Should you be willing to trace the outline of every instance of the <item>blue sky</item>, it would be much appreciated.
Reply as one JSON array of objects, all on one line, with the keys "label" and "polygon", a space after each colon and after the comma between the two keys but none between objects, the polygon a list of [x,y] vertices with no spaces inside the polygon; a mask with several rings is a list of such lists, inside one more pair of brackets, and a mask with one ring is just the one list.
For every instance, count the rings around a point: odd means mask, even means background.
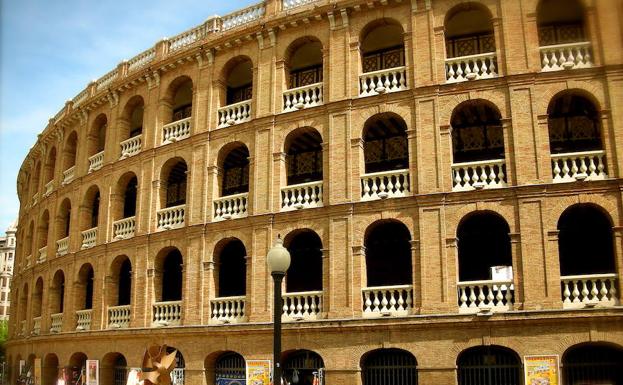
[{"label": "blue sky", "polygon": [[22,161],[51,116],[55,115],[64,105],[65,101],[74,97],[92,80],[102,76],[124,59],[128,59],[150,47],[163,37],[173,36],[201,23],[214,14],[223,15],[255,3],[260,0],[161,0],[141,1],[99,0],[0,0],[0,229],[0,235],[18,215],[19,203],[16,192],[16,177]]}]

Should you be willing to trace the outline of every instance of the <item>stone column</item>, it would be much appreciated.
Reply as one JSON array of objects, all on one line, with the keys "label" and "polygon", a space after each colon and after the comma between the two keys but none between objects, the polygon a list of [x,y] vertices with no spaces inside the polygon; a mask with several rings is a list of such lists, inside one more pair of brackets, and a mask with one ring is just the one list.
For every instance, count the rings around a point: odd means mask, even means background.
[{"label": "stone column", "polygon": [[[212,313],[211,302],[216,296],[216,292],[214,276],[215,272],[215,262],[212,260],[202,262],[202,277],[203,315],[201,322],[201,324],[206,325],[210,323]],[[247,276],[247,286],[249,286],[249,280]],[[249,263],[247,260],[247,267]],[[248,307],[244,310],[247,311]]]},{"label": "stone column", "polygon": [[273,152],[273,169],[276,175],[273,179],[273,199],[272,212],[279,212],[281,207],[281,187],[287,185],[286,166],[286,153],[282,152]]},{"label": "stone column", "polygon": [[514,298],[513,310],[523,309],[524,292],[523,271],[519,267],[523,265],[523,256],[521,250],[521,233],[510,233],[509,235],[511,246],[511,250],[513,274]]},{"label": "stone column", "polygon": [[[623,226],[615,226],[612,228],[613,232],[614,249],[613,247],[615,261],[614,262],[616,270],[617,278],[618,287],[621,288],[621,283],[623,279]],[[623,303],[623,290],[617,290],[618,298],[618,302],[619,304]]]},{"label": "stone column", "polygon": [[423,272],[421,268],[420,253],[420,240],[410,240],[411,248],[412,277],[413,291],[413,314],[419,313],[419,309],[422,302],[422,292]]},{"label": "stone column", "polygon": [[418,173],[416,172],[417,168],[417,130],[412,128],[406,131],[408,144],[408,156],[409,154],[408,168],[410,177],[409,182],[409,186],[411,195],[416,195],[418,191]]},{"label": "stone column", "polygon": [[[352,264],[351,273],[352,281],[349,286],[351,291],[350,296],[350,300],[351,304],[350,309],[353,318],[361,318],[363,313],[363,306],[362,289],[367,287],[366,253],[366,249],[363,245],[351,246],[352,259],[351,257]],[[329,317],[333,318],[330,313]]]}]

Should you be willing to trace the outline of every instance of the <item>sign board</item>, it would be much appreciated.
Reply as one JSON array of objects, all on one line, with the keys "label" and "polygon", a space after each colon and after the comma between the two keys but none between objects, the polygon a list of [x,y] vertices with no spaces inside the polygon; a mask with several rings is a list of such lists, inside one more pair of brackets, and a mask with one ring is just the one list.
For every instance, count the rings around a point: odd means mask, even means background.
[{"label": "sign board", "polygon": [[271,385],[271,360],[246,360],[246,385]]},{"label": "sign board", "polygon": [[99,383],[99,361],[97,360],[86,360],[86,385],[98,385]]},{"label": "sign board", "polygon": [[524,356],[525,384],[528,385],[560,385],[559,376],[559,355],[536,355],[534,356]]}]

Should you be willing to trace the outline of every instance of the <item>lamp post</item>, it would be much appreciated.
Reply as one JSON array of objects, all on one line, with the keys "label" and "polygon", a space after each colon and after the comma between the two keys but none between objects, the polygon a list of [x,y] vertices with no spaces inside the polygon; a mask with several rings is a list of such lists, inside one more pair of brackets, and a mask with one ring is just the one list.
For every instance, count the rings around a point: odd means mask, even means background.
[{"label": "lamp post", "polygon": [[274,281],[274,302],[273,306],[274,328],[273,359],[274,366],[273,373],[273,385],[281,385],[281,379],[282,375],[281,368],[281,318],[282,306],[281,283],[291,262],[290,254],[287,249],[283,246],[283,242],[279,235],[274,246],[268,251],[267,258],[268,266]]}]

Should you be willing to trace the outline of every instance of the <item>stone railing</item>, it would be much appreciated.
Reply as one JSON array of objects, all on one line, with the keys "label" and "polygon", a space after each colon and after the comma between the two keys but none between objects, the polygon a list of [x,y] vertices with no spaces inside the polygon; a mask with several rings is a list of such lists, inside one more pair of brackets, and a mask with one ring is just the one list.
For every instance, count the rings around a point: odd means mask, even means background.
[{"label": "stone railing", "polygon": [[323,104],[323,82],[313,84],[286,90],[283,93],[283,103],[284,101],[283,111],[287,112],[299,110],[305,108],[314,107]]},{"label": "stone railing", "polygon": [[102,151],[88,158],[89,162],[89,166],[88,173],[95,171],[99,169],[103,166],[104,156],[104,151]]},{"label": "stone railing", "polygon": [[169,44],[168,52],[173,53],[190,45],[201,39],[205,36],[205,29],[203,25],[194,28],[177,35],[169,39],[168,38]]},{"label": "stone railing", "polygon": [[473,80],[493,78],[498,76],[497,69],[496,55],[495,52],[465,56],[446,59],[446,82],[449,83]]},{"label": "stone railing", "polygon": [[577,68],[589,68],[593,66],[591,51],[591,46],[590,42],[579,42],[575,43],[561,44],[540,47],[542,70],[543,72],[565,70]]},{"label": "stone railing", "polygon": [[363,317],[398,316],[407,315],[411,313],[413,306],[413,285],[397,285],[395,286],[371,287],[362,289],[363,301]]},{"label": "stone railing", "polygon": [[221,128],[245,122],[251,120],[251,100],[247,100],[232,104],[222,107],[218,108],[218,127]]},{"label": "stone railing", "polygon": [[22,336],[26,336],[26,330],[27,326],[26,324],[26,320],[21,320],[20,323],[20,328],[19,335]]},{"label": "stone railing", "polygon": [[148,49],[128,60],[128,74],[144,67],[150,63],[155,59],[155,49],[156,48],[152,47]]},{"label": "stone railing", "polygon": [[62,330],[63,317],[63,313],[57,313],[51,315],[51,322],[50,333],[60,333]]},{"label": "stone railing", "polygon": [[608,178],[604,161],[605,153],[602,149],[598,151],[591,151],[570,153],[552,154],[551,157],[552,161],[553,183],[560,183],[587,180],[602,180]]},{"label": "stone railing", "polygon": [[58,240],[57,241],[57,255],[61,256],[64,255],[68,253],[69,245],[69,237],[65,237],[65,238]]},{"label": "stone railing", "polygon": [[77,324],[76,329],[78,331],[83,331],[90,330],[91,326],[92,314],[92,309],[86,309],[84,310],[80,310],[76,311]]},{"label": "stone railing", "polygon": [[44,196],[48,196],[49,195],[53,192],[54,186],[54,180],[47,182],[44,187]]},{"label": "stone railing", "polygon": [[98,229],[99,228],[95,227],[81,232],[82,236],[82,240],[81,249],[83,249],[90,248],[95,246],[97,242]]},{"label": "stone railing", "polygon": [[409,169],[402,169],[400,170],[394,170],[365,174],[361,176],[361,200],[364,201],[389,198],[404,197],[410,195]]},{"label": "stone railing", "polygon": [[191,121],[192,117],[188,117],[165,125],[163,127],[163,144],[173,143],[174,142],[190,137],[191,131]]},{"label": "stone railing", "polygon": [[216,298],[210,301],[211,307],[211,321],[219,323],[238,323],[246,321],[245,309],[246,303],[245,304],[246,296],[233,296],[231,297],[224,297]]},{"label": "stone railing", "polygon": [[178,325],[181,323],[182,311],[182,301],[170,301],[166,302],[157,302],[153,304],[153,317],[152,321],[153,325],[158,326],[163,326]]},{"label": "stone railing", "polygon": [[86,88],[77,95],[72,99],[73,103],[73,108],[75,108],[79,106],[81,104],[87,99],[89,95],[88,92],[88,88]]},{"label": "stone railing", "polygon": [[283,294],[283,307],[282,320],[286,321],[297,320],[313,320],[322,318],[322,299],[323,291],[310,291],[308,292],[303,292],[287,293]]},{"label": "stone railing", "polygon": [[33,318],[33,327],[32,332],[31,334],[37,336],[35,335],[40,335],[41,331],[41,316],[39,316]]},{"label": "stone railing", "polygon": [[561,276],[561,286],[563,306],[564,309],[575,308],[592,307],[596,306],[609,307],[618,305],[617,290],[616,285],[617,278],[616,274],[595,274],[591,275]]},{"label": "stone railing", "polygon": [[185,204],[181,205],[157,210],[157,230],[166,230],[183,227],[185,220]]},{"label": "stone railing", "polygon": [[287,211],[306,208],[323,207],[323,181],[315,181],[299,184],[286,186],[281,188],[281,211]]},{"label": "stone railing", "polygon": [[508,311],[513,309],[514,299],[514,288],[512,280],[494,280],[466,281],[457,283],[459,310],[460,313],[476,313],[482,311]]},{"label": "stone railing", "polygon": [[491,160],[472,162],[458,163],[452,164],[452,169],[453,191],[465,191],[488,188],[499,188],[507,186],[505,163],[503,158],[498,160]]},{"label": "stone railing", "polygon": [[96,81],[96,90],[99,91],[106,89],[114,80],[117,76],[118,72],[117,68],[115,68],[100,78]]},{"label": "stone railing", "polygon": [[141,145],[142,135],[138,135],[125,140],[120,143],[121,151],[121,155],[120,159],[124,159],[139,153],[141,150]]},{"label": "stone railing", "polygon": [[44,246],[38,250],[38,254],[37,263],[42,263],[46,261],[47,259],[47,246]]},{"label": "stone railing", "polygon": [[172,370],[170,374],[171,382],[172,385],[184,385],[184,375],[185,369],[183,368],[176,368]]},{"label": "stone railing", "polygon": [[119,306],[108,306],[108,328],[128,328],[130,324],[131,309],[130,305],[123,305]]},{"label": "stone railing", "polygon": [[262,18],[265,13],[265,6],[264,2],[256,4],[243,9],[224,16],[221,19],[222,26],[222,30],[225,31],[251,22],[258,19]]},{"label": "stone railing", "polygon": [[319,0],[282,0],[282,10],[286,10],[298,7],[304,5],[313,3]]},{"label": "stone railing", "polygon": [[400,91],[408,89],[406,77],[406,68],[405,66],[390,68],[361,74],[359,77],[359,97],[371,96],[380,94]]},{"label": "stone railing", "polygon": [[116,240],[132,238],[135,234],[136,218],[137,217],[133,216],[119,220],[113,222],[113,238]]},{"label": "stone railing", "polygon": [[226,196],[213,200],[213,220],[222,220],[240,218],[248,216],[248,192]]},{"label": "stone railing", "polygon": [[68,169],[64,171],[63,172],[63,178],[62,185],[65,185],[70,183],[74,180],[75,176],[75,166],[73,166]]}]

